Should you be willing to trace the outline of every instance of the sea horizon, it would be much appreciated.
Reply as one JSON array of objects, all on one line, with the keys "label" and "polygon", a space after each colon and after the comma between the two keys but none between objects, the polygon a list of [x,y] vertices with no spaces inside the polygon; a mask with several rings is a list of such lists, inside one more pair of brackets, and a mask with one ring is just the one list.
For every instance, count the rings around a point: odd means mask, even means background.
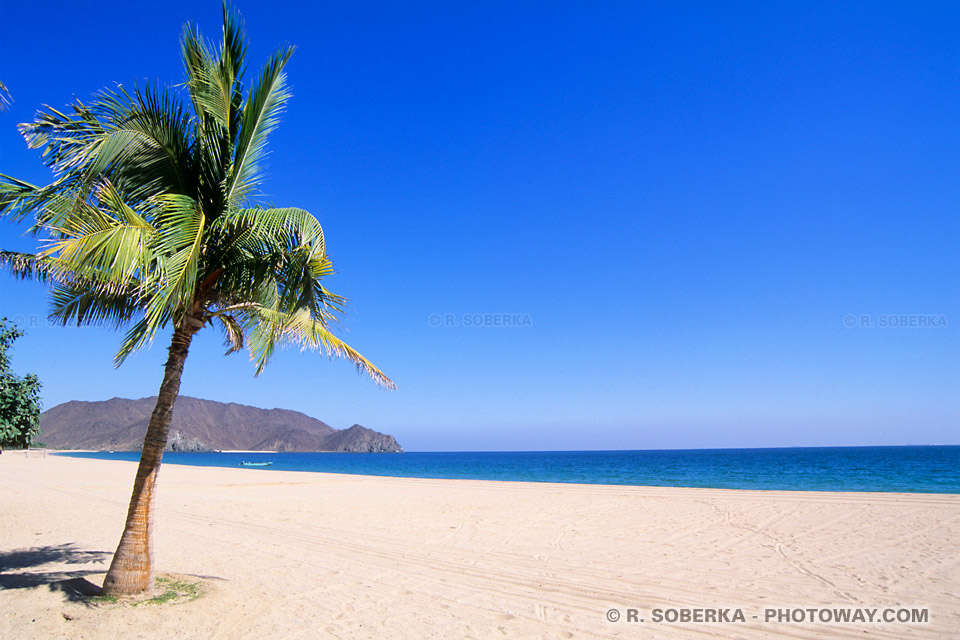
[{"label": "sea horizon", "polygon": [[[773,450],[812,449],[889,449],[911,447],[960,447],[960,443],[942,444],[910,444],[861,445],[796,445],[747,447],[741,446],[721,447],[663,447],[639,449],[635,448],[597,449],[471,449],[430,450],[406,449],[400,452],[358,452],[336,451],[300,451],[296,452],[267,449],[215,449],[211,451],[198,453],[308,453],[357,454],[390,455],[394,453],[420,453],[435,454],[486,453],[595,453],[673,451],[750,451]],[[70,448],[55,448],[34,445],[29,451],[47,451],[53,453],[92,452],[104,452],[108,449]],[[112,449],[113,452],[138,452],[140,450]],[[165,455],[179,452],[167,451]]]},{"label": "sea horizon", "polygon": [[[203,453],[166,452],[164,463],[214,467],[241,467],[243,462],[270,462],[250,470],[274,470],[416,478],[454,479],[760,490],[938,493],[960,493],[960,445],[885,445],[869,446],[619,450],[406,452],[400,455],[330,452],[227,451]],[[139,451],[50,451],[59,455],[114,460],[137,461]]]}]

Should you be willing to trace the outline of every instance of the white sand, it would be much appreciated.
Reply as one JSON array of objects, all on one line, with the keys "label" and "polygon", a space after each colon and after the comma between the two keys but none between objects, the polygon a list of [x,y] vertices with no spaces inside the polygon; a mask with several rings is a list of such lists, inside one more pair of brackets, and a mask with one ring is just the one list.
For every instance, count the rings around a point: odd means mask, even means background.
[{"label": "white sand", "polygon": [[[447,638],[946,638],[960,635],[960,499],[958,495],[770,492],[407,479],[166,465],[161,472],[155,534],[158,571],[206,577],[208,593],[199,600],[172,606],[87,607],[59,588],[61,580],[80,577],[99,585],[120,535],[135,468],[134,463],[31,456],[9,451],[0,456],[0,638]],[[929,608],[927,624],[803,624],[762,622],[765,607]],[[742,607],[746,623],[653,623],[652,608]],[[627,608],[636,608],[645,622],[627,622]],[[605,619],[611,607],[622,613],[616,624]]]}]

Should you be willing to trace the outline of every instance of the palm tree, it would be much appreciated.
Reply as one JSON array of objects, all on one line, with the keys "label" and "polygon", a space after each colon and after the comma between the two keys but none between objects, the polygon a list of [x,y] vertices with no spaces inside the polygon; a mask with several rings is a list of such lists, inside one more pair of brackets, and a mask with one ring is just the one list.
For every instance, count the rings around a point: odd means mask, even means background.
[{"label": "palm tree", "polygon": [[117,365],[168,326],[172,333],[163,379],[146,434],[122,538],[102,587],[106,595],[133,595],[153,588],[153,555],[150,535],[154,491],[185,361],[195,333],[211,324],[222,328],[229,353],[248,347],[258,375],[280,345],[291,342],[349,360],[384,388],[396,387],[379,369],[331,332],[345,301],[320,283],[332,271],[319,222],[302,208],[270,208],[256,202],[266,141],[289,97],[283,69],[293,50],[286,46],[271,56],[247,91],[243,83],[247,39],[238,15],[224,4],[222,44],[204,42],[195,26],[187,24],[181,40],[189,107],[175,90],[157,86],[107,89],[96,95],[90,106],[75,100],[66,114],[48,107],[19,128],[31,148],[41,149],[44,162],[53,170],[55,180],[43,187],[0,175],[0,213],[18,221],[32,214],[32,232],[42,238],[38,254],[1,252],[0,261],[19,277],[34,277],[51,285],[52,318],[64,324],[110,324],[129,328],[114,360]]}]

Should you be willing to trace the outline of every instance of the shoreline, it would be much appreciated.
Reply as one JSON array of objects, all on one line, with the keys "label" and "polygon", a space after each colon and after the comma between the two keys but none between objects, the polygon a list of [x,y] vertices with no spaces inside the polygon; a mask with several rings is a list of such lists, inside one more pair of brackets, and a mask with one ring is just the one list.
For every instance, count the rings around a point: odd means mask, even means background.
[{"label": "shoreline", "polygon": [[[29,457],[3,455],[0,466],[0,637],[124,637],[134,624],[164,637],[212,638],[323,637],[634,638],[652,633],[669,640],[703,634],[749,638],[802,637],[806,638],[871,637],[948,638],[960,624],[960,548],[960,495],[946,494],[768,491],[410,478],[170,465],[160,471],[155,528],[157,571],[202,578],[208,593],[198,600],[173,607],[89,608],[71,600],[55,585],[77,577],[99,585],[121,532],[136,463],[61,456]],[[926,624],[852,625],[762,622],[762,610],[766,607],[925,607],[931,618]],[[633,624],[606,620],[605,611],[741,606],[749,614],[745,623]]]}]

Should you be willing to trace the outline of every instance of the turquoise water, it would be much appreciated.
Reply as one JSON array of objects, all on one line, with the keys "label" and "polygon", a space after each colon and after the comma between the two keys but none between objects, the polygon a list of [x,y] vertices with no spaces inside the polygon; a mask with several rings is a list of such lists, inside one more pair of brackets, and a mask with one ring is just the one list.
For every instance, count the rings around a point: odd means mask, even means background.
[{"label": "turquoise water", "polygon": [[[271,467],[247,469],[252,473],[269,470],[340,473],[402,477],[437,478],[742,489],[783,490],[960,493],[960,446],[909,446],[901,447],[860,447],[686,450],[543,452],[411,452],[400,454],[299,453],[166,453],[164,463],[201,466],[240,467],[241,461],[273,461]],[[61,454],[98,459],[138,460],[138,452]]]}]

